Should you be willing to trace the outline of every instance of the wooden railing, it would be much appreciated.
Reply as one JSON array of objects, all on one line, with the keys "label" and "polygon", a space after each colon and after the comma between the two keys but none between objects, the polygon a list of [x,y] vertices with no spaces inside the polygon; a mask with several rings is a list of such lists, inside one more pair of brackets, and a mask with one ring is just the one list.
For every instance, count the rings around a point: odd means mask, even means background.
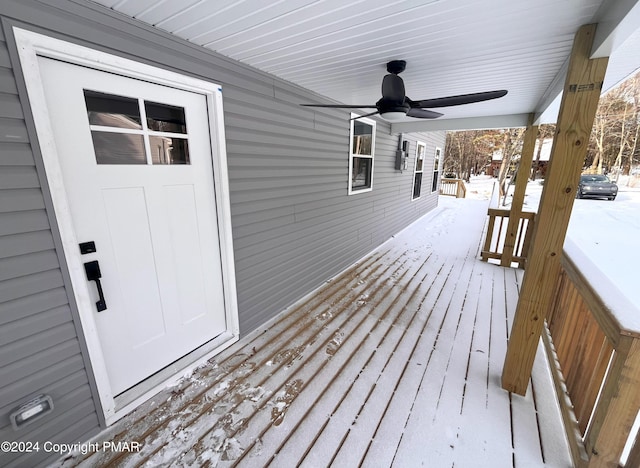
[{"label": "wooden railing", "polygon": [[[595,285],[589,284],[581,272],[585,267],[583,258],[579,267],[570,259],[566,251],[562,260],[562,268],[553,307],[547,316],[547,327],[543,337],[549,359],[563,419],[575,467],[640,467],[640,438],[631,431],[640,407],[640,330],[628,327],[640,322],[624,318],[640,313],[636,306],[617,296],[605,302],[615,305],[607,307],[601,295],[596,290],[611,294],[605,277]],[[626,444],[627,449],[625,465],[620,461]]]},{"label": "wooden railing", "polygon": [[465,198],[466,194],[466,189],[463,179],[451,179],[443,178],[440,182],[440,186],[439,195],[455,196],[457,198]]},{"label": "wooden railing", "polygon": [[[489,218],[484,246],[481,252],[481,258],[485,261],[492,259],[500,260],[501,265],[502,264],[510,210],[494,208],[488,208],[488,214]],[[511,259],[506,262],[509,267],[513,263],[517,263],[518,268],[524,268],[525,263],[531,241],[535,219],[535,213],[531,212],[522,212],[520,215],[515,241],[511,255]]]}]

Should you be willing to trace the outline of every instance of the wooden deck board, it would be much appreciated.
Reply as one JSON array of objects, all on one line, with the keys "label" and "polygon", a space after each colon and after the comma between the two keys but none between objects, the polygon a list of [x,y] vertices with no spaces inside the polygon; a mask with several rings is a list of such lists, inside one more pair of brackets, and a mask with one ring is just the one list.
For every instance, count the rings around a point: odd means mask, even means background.
[{"label": "wooden deck board", "polygon": [[465,460],[474,457],[478,462],[478,466],[490,466],[493,460],[509,460],[512,451],[510,427],[502,421],[509,421],[510,415],[508,394],[500,389],[499,385],[501,368],[501,360],[507,345],[499,346],[496,342],[506,343],[505,312],[503,302],[495,297],[502,289],[495,286],[504,272],[500,269],[492,272],[483,272],[481,290],[475,322],[473,342],[470,354],[465,396],[462,407],[462,420],[477,421],[481,423],[476,432],[469,431],[462,439],[454,455],[456,466],[464,465]]},{"label": "wooden deck board", "polygon": [[[135,454],[101,452],[64,460],[62,466],[274,466],[407,467],[412,466],[455,467],[570,466],[568,451],[563,443],[560,420],[543,358],[539,355],[534,374],[535,395],[530,391],[526,397],[512,396],[499,387],[510,322],[517,302],[519,272],[479,261],[477,255],[487,207],[481,202],[459,199],[441,200],[443,206],[250,335],[183,380],[178,386],[165,390],[99,436],[97,440],[140,441],[143,450]],[[538,427],[552,429],[554,433],[538,434]]]}]

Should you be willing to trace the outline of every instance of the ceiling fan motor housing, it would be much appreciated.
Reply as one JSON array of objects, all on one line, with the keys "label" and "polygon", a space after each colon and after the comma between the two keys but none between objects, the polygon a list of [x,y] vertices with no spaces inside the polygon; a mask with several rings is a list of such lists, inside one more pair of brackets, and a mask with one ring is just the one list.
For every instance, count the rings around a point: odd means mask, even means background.
[{"label": "ceiling fan motor housing", "polygon": [[410,106],[405,100],[399,101],[395,99],[391,99],[383,97],[376,103],[376,107],[380,113],[397,112],[401,112],[406,114],[410,110]]}]

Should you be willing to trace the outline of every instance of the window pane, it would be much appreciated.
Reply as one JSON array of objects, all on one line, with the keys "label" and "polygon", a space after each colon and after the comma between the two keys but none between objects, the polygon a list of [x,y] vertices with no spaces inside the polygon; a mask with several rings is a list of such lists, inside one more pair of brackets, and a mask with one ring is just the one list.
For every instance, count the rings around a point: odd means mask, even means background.
[{"label": "window pane", "polygon": [[371,155],[373,126],[359,121],[354,121],[354,125],[352,147],[352,154]]},{"label": "window pane", "polygon": [[145,101],[145,107],[147,119],[147,125],[150,130],[175,133],[187,134],[184,107],[179,107]]},{"label": "window pane", "polygon": [[147,164],[143,138],[143,135],[114,133],[107,132],[93,131],[91,132],[97,164]]},{"label": "window pane", "polygon": [[130,98],[87,90],[83,90],[90,124],[95,125],[132,129],[142,129],[138,101],[137,99]]},{"label": "window pane", "polygon": [[422,178],[423,174],[421,173],[416,173],[414,177],[414,182],[413,199],[419,198],[421,195],[421,190]]},{"label": "window pane", "polygon": [[150,147],[153,164],[189,164],[189,157],[187,140],[182,138],[175,138],[154,136],[150,136]]},{"label": "window pane", "polygon": [[433,175],[432,188],[432,192],[434,192],[438,189],[438,185],[439,171],[434,171]]},{"label": "window pane", "polygon": [[371,181],[372,159],[368,158],[363,158],[353,157],[352,170],[352,190],[358,190],[371,187]]},{"label": "window pane", "polygon": [[421,145],[417,145],[417,152],[416,167],[415,171],[419,172],[423,170],[424,155],[425,151],[425,147]]}]

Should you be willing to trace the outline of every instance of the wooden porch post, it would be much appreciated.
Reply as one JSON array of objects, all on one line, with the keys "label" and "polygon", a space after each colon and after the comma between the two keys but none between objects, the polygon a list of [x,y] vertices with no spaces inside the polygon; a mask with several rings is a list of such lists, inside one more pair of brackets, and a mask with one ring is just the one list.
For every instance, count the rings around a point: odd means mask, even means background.
[{"label": "wooden porch post", "polygon": [[531,166],[538,130],[538,126],[533,125],[534,114],[531,114],[526,128],[520,162],[517,173],[516,181],[516,185],[512,201],[506,235],[501,261],[501,266],[511,266],[517,235],[527,183],[531,170]]},{"label": "wooden porch post", "polygon": [[561,255],[580,173],[582,168],[605,73],[609,57],[594,59],[588,58],[591,52],[596,25],[584,25],[576,33],[565,83],[547,175],[537,217],[532,246],[529,252],[525,273],[508,345],[502,376],[502,388],[524,396],[526,391],[545,317],[551,305],[559,276]]}]

